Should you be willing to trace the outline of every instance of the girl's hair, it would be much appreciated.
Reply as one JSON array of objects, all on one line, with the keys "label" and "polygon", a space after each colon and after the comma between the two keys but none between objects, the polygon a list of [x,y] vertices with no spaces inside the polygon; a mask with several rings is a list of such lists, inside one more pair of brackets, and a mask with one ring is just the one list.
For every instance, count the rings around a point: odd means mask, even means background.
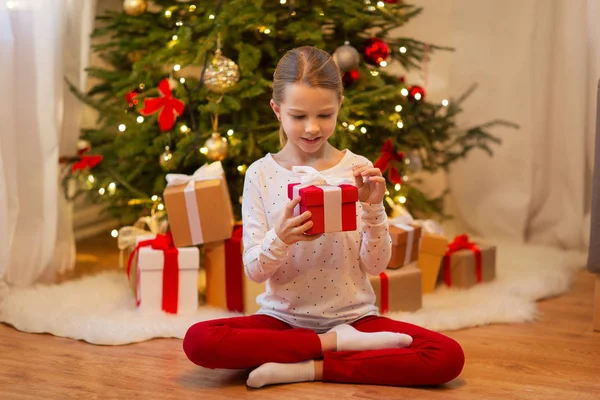
[{"label": "girl's hair", "polygon": [[[281,59],[278,64],[274,73],[273,90],[272,100],[279,106],[283,101],[286,89],[290,84],[298,83],[310,87],[320,88],[333,90],[340,101],[343,94],[343,86],[340,71],[333,59],[327,52],[312,46],[303,46],[288,51]],[[287,136],[280,125],[280,142],[282,148],[287,141]]]}]

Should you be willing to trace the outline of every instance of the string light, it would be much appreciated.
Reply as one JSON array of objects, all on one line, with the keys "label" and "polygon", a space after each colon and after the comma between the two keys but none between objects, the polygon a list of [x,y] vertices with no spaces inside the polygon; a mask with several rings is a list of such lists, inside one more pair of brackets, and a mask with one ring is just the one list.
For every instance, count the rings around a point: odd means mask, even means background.
[{"label": "string light", "polygon": [[144,117],[142,116],[138,116],[136,120],[139,123],[143,123],[144,121]]},{"label": "string light", "polygon": [[394,187],[396,191],[400,191],[401,187],[401,184],[398,183],[394,185],[396,186]]},{"label": "string light", "polygon": [[406,47],[403,46],[399,48],[400,53],[404,54],[404,53],[408,52],[407,51]]},{"label": "string light", "polygon": [[284,5],[285,4],[287,3],[287,0],[280,0],[280,4]]},{"label": "string light", "polygon": [[104,188],[100,188],[98,191],[98,192],[100,195],[104,195],[105,194],[105,190]]},{"label": "string light", "polygon": [[115,193],[116,189],[116,184],[115,182],[111,182],[108,186],[108,191],[111,195]]},{"label": "string light", "polygon": [[400,196],[399,198],[399,202],[402,204],[406,203],[406,199],[407,200],[405,196]]},{"label": "string light", "polygon": [[161,202],[159,205],[158,203],[157,209],[160,211],[164,210],[164,206]]},{"label": "string light", "polygon": [[173,35],[172,38],[173,41],[177,41],[178,39],[178,35]]},{"label": "string light", "polygon": [[94,176],[90,174],[88,177],[88,181],[91,183],[94,183],[95,182],[95,178]]},{"label": "string light", "polygon": [[215,17],[212,13],[210,16],[209,14],[209,19],[213,20],[214,18],[215,20]]},{"label": "string light", "polygon": [[268,28],[267,27],[264,31],[264,33],[268,35],[269,33],[270,35],[271,30]]},{"label": "string light", "polygon": [[114,238],[117,238],[118,236],[118,231],[115,229],[114,228],[111,232],[111,236]]},{"label": "string light", "polygon": [[403,128],[403,123],[402,121],[398,121],[397,126],[400,130],[401,129]]},{"label": "string light", "polygon": [[175,71],[179,71],[181,68],[182,67],[178,64],[176,64],[173,66],[173,70]]},{"label": "string light", "polygon": [[366,134],[367,132],[367,128],[363,126],[363,127],[360,128],[361,133]]},{"label": "string light", "polygon": [[441,102],[444,107],[448,106],[449,102],[447,99],[443,99],[442,102]]},{"label": "string light", "polygon": [[179,27],[183,26],[183,22],[180,20],[176,22],[176,26],[180,26]]},{"label": "string light", "polygon": [[158,200],[158,196],[157,195],[153,195],[151,198],[152,201],[155,202]]},{"label": "string light", "polygon": [[379,72],[374,70],[370,71],[371,75],[374,76],[378,76],[379,74]]},{"label": "string light", "polygon": [[402,88],[404,89],[401,89],[400,93],[404,96],[406,96],[410,93],[409,92],[406,88]]},{"label": "string light", "polygon": [[227,133],[228,136],[232,136],[234,134],[234,130],[233,129],[229,129],[227,132]]},{"label": "string light", "polygon": [[182,133],[186,133],[189,129],[186,125],[182,125],[180,128],[180,130]]},{"label": "string light", "polygon": [[402,106],[400,105],[396,105],[395,107],[395,111],[397,112],[401,112],[402,110]]},{"label": "string light", "polygon": [[196,9],[196,5],[190,5],[189,7],[189,11],[192,12],[194,12]]},{"label": "string light", "polygon": [[244,165],[239,165],[237,168],[238,171],[242,173],[245,173],[247,168],[247,165],[243,164]]},{"label": "string light", "polygon": [[125,124],[121,124],[118,126],[118,130],[121,132],[124,132],[126,130],[126,126]]},{"label": "string light", "polygon": [[171,18],[172,14],[173,13],[169,10],[166,10],[164,14],[166,18]]},{"label": "string light", "polygon": [[414,96],[415,100],[417,100],[417,101],[421,99],[422,97],[420,93],[416,93]]},{"label": "string light", "polygon": [[350,131],[354,131],[356,129],[355,125],[351,124],[348,126],[348,128]]},{"label": "string light", "polygon": [[387,62],[385,61],[381,61],[379,65],[382,67],[386,67],[387,66]]},{"label": "string light", "polygon": [[181,84],[185,83],[186,79],[185,81],[185,78],[181,77],[180,79],[180,83],[183,83]]},{"label": "string light", "polygon": [[203,147],[199,149],[200,153],[204,154],[205,156],[208,152],[208,148],[207,147]]},{"label": "string light", "polygon": [[140,90],[143,90],[145,88],[145,84],[144,83],[140,83],[138,86]]},{"label": "string light", "polygon": [[348,123],[346,122],[342,122],[342,126],[347,127],[348,127]]},{"label": "string light", "polygon": [[382,1],[378,1],[377,4],[377,5],[379,8],[383,8],[385,5],[386,4]]}]

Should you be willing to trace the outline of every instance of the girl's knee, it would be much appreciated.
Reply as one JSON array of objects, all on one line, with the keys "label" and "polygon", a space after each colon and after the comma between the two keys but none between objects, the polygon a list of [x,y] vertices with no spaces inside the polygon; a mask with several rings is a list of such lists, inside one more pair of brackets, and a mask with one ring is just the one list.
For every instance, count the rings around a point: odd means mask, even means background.
[{"label": "girl's knee", "polygon": [[213,321],[204,321],[192,325],[188,330],[183,340],[183,350],[190,361],[200,366],[208,368],[215,368],[215,362],[219,359],[215,351],[218,347],[216,344],[217,340],[215,327]]},{"label": "girl's knee", "polygon": [[465,363],[465,358],[463,350],[459,343],[450,338],[447,338],[442,349],[438,367],[436,377],[439,382],[435,383],[444,384],[458,377],[462,371]]}]

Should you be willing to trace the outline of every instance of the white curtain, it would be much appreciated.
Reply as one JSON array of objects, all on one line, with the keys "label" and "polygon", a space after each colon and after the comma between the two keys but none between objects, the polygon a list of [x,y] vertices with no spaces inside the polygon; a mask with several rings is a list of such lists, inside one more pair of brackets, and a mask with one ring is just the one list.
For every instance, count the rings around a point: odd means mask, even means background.
[{"label": "white curtain", "polygon": [[0,282],[11,285],[28,285],[43,280],[52,280],[58,272],[63,272],[74,265],[74,242],[72,233],[70,205],[65,201],[59,186],[59,155],[75,155],[81,108],[67,91],[64,82],[65,76],[83,88],[83,68],[88,57],[89,35],[93,19],[94,2],[71,0],[0,0],[0,85],[3,89],[0,104]]},{"label": "white curtain", "polygon": [[[600,0],[446,0],[415,0],[415,4],[424,6],[424,13],[397,33],[444,45],[454,47],[456,51],[435,53],[428,67],[428,95],[435,100],[456,97],[474,83],[479,85],[477,90],[464,104],[464,112],[457,121],[462,128],[497,118],[509,120],[520,125],[518,130],[499,128],[492,131],[504,141],[491,159],[482,152],[472,152],[466,160],[453,165],[449,175],[428,180],[431,191],[445,181],[452,192],[447,210],[456,216],[456,230],[464,230],[480,236],[515,239],[525,242],[545,244],[563,248],[580,249],[587,247],[589,227],[589,203],[595,122],[595,94],[600,73],[599,42]],[[423,75],[409,74],[407,80],[423,83]]]}]

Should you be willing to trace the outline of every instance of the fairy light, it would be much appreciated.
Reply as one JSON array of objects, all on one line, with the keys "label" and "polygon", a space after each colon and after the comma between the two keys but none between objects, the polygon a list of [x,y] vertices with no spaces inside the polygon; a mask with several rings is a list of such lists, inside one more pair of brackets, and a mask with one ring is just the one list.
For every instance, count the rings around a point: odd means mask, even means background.
[{"label": "fairy light", "polygon": [[386,61],[381,61],[379,65],[381,66],[379,67],[386,67],[388,65]]},{"label": "fairy light", "polygon": [[136,119],[137,122],[139,123],[143,123],[144,121],[144,117],[142,116],[138,116]]},{"label": "fairy light", "polygon": [[351,124],[348,126],[348,128],[350,131],[354,131],[356,129],[355,125]]},{"label": "fairy light", "polygon": [[342,126],[344,127],[348,127],[348,123],[346,122],[342,122]]},{"label": "fairy light", "polygon": [[164,210],[164,206],[161,202],[159,205],[158,203],[157,209],[160,211]]},{"label": "fairy light", "polygon": [[237,170],[242,173],[245,173],[247,168],[247,165],[246,164],[242,164],[237,167]]},{"label": "fairy light", "polygon": [[406,203],[406,199],[407,200],[405,196],[400,196],[399,198],[399,202],[402,204]]},{"label": "fairy light", "polygon": [[208,148],[207,147],[203,147],[199,149],[200,153],[204,154],[205,156],[208,152]]},{"label": "fairy light", "polygon": [[166,18],[171,18],[172,14],[173,13],[169,10],[166,10],[164,14]]},{"label": "fairy light", "polygon": [[88,181],[93,184],[94,182],[95,184],[95,178],[94,176],[90,174],[88,177]]},{"label": "fairy light", "polygon": [[212,14],[210,14],[209,17],[209,19],[213,20],[214,18],[215,20],[215,16]]},{"label": "fairy light", "polygon": [[143,90],[145,88],[145,84],[144,83],[140,83],[138,86],[140,90]]},{"label": "fairy light", "polygon": [[381,8],[385,7],[385,3],[382,1],[378,1],[377,3],[377,7]]},{"label": "fairy light", "polygon": [[118,237],[118,231],[115,229],[114,228],[111,232],[111,237],[116,238]]},{"label": "fairy light", "polygon": [[189,7],[189,11],[192,12],[194,12],[196,9],[196,5],[190,5]]},{"label": "fairy light", "polygon": [[229,129],[227,132],[227,133],[228,136],[232,136],[234,134],[234,130],[233,129]]},{"label": "fairy light", "polygon": [[400,191],[401,187],[401,184],[397,183],[396,183],[394,187],[396,191]]},{"label": "fairy light", "polygon": [[264,31],[265,34],[267,35],[271,33],[271,30],[268,28],[267,27]]},{"label": "fairy light", "polygon": [[280,4],[284,5],[285,4],[287,3],[287,0],[280,0]]},{"label": "fairy light", "polygon": [[442,102],[441,102],[444,107],[448,106],[449,105],[449,101],[447,99],[443,99]]},{"label": "fairy light", "polygon": [[115,193],[116,189],[116,184],[115,182],[111,182],[108,186],[108,191],[111,195]]},{"label": "fairy light", "polygon": [[409,158],[406,158],[404,161],[406,165],[409,165],[411,162]]},{"label": "fairy light", "polygon": [[185,78],[181,77],[180,79],[180,83],[183,83],[181,84],[185,83],[186,79],[185,81]]},{"label": "fairy light", "polygon": [[106,191],[105,188],[100,188],[98,191],[98,192],[100,195],[104,195]]},{"label": "fairy light", "polygon": [[153,195],[151,198],[152,201],[155,202],[158,200],[158,196],[157,195]]},{"label": "fairy light", "polygon": [[319,12],[320,17],[321,16],[324,16],[325,15],[324,12],[320,11],[322,12]]},{"label": "fairy light", "polygon": [[126,126],[125,124],[121,124],[118,126],[118,130],[121,132],[124,132],[126,130]]},{"label": "fairy light", "polygon": [[404,128],[403,127],[403,123],[402,121],[398,121],[397,123],[397,127],[400,129]]},{"label": "fairy light", "polygon": [[176,26],[180,26],[179,27],[183,26],[183,22],[180,20],[176,22]]},{"label": "fairy light", "polygon": [[402,88],[404,89],[401,89],[400,93],[404,96],[406,96],[410,93],[409,92],[406,88]]},{"label": "fairy light", "polygon": [[180,128],[180,130],[182,133],[186,133],[189,129],[186,125],[182,125]]},{"label": "fairy light", "polygon": [[175,71],[179,71],[181,68],[182,67],[178,64],[176,64],[173,66],[173,70]]},{"label": "fairy light", "polygon": [[403,46],[399,48],[400,53],[405,54],[407,51],[406,47]]},{"label": "fairy light", "polygon": [[406,175],[405,174],[402,178],[403,181],[408,181],[409,179],[410,178]]},{"label": "fairy light", "polygon": [[177,41],[178,39],[178,35],[173,35],[172,38],[173,41]]},{"label": "fairy light", "polygon": [[414,97],[417,101],[421,99],[422,97],[420,93],[416,93]]},{"label": "fairy light", "polygon": [[367,132],[367,128],[363,126],[363,127],[360,128],[361,133],[366,134]]},{"label": "fairy light", "polygon": [[397,112],[401,112],[403,108],[402,107],[401,105],[396,105],[395,107],[395,111]]},{"label": "fairy light", "polygon": [[379,72],[374,70],[370,71],[371,75],[374,76],[378,76],[379,74]]}]

